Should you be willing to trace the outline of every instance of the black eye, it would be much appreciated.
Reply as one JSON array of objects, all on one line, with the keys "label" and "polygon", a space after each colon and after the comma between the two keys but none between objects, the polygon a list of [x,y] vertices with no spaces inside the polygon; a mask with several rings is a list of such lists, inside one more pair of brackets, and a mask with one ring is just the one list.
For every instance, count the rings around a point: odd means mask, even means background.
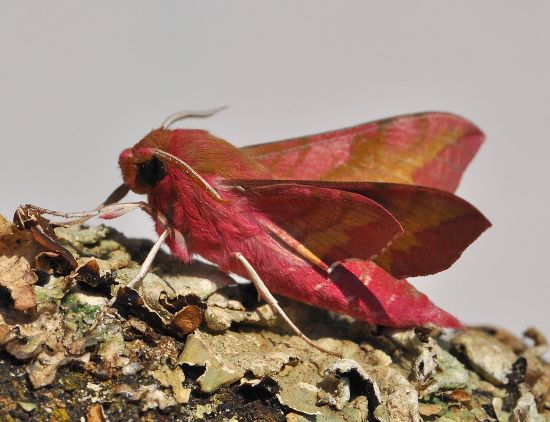
[{"label": "black eye", "polygon": [[154,156],[152,159],[137,165],[137,170],[139,179],[146,185],[153,187],[164,179],[166,175],[166,169],[164,163]]}]

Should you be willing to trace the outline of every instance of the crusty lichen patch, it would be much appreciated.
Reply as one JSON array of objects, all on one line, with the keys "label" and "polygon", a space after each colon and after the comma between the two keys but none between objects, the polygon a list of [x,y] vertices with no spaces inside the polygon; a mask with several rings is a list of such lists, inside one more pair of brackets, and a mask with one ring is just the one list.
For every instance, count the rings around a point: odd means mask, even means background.
[{"label": "crusty lichen patch", "polygon": [[[161,252],[152,271],[135,290],[124,287],[137,272],[151,242],[128,239],[108,227],[56,229],[62,244],[76,257],[77,268],[65,268],[51,250],[33,260],[43,250],[10,223],[0,219],[4,255],[17,239],[24,239],[27,249],[14,246],[13,256],[25,257],[22,279],[15,281],[13,271],[3,278],[0,305],[0,420],[74,420],[106,417],[110,420],[156,420],[159,411],[169,420],[378,421],[472,421],[547,420],[550,414],[550,367],[541,357],[547,347],[545,339],[535,330],[529,331],[527,341],[496,328],[470,329],[458,333],[435,330],[393,330],[377,328],[287,300],[280,300],[290,316],[308,335],[324,347],[342,353],[344,360],[320,353],[289,332],[267,305],[258,303],[250,286],[238,285],[211,265],[196,263],[187,267]],[[118,295],[114,309],[104,309],[111,295]]]}]

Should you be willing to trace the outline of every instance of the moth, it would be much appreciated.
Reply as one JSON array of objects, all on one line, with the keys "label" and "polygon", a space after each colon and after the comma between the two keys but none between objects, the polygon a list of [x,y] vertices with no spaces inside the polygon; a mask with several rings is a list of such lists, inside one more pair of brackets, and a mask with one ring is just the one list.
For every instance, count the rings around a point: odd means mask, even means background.
[{"label": "moth", "polygon": [[[215,111],[183,112],[172,115],[133,146],[120,153],[119,161],[123,183],[101,206],[88,213],[51,213],[65,217],[79,217],[81,221],[93,215],[112,219],[139,207],[153,218],[159,238],[131,285],[135,285],[145,276],[162,243],[166,242],[173,254],[186,264],[198,255],[219,266],[220,270],[242,276],[252,281],[263,299],[288,322],[296,333],[318,349],[286,316],[273,295],[278,294],[318,307],[345,314],[370,323],[394,327],[438,326],[458,328],[462,325],[456,318],[438,307],[406,281],[406,277],[434,274],[451,266],[477,237],[490,226],[489,221],[472,205],[453,194],[465,169],[483,142],[484,134],[473,124],[460,116],[436,112],[400,116],[325,133],[240,148],[201,129],[171,129],[174,123],[184,118],[211,116]],[[119,203],[129,190],[148,196],[146,202]]]}]

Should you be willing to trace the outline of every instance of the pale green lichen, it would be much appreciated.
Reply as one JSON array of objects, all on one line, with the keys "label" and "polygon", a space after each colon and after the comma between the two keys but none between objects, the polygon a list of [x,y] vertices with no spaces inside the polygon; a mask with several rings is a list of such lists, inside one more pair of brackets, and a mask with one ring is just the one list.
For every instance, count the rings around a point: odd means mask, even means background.
[{"label": "pale green lichen", "polygon": [[470,331],[464,331],[456,336],[452,342],[455,348],[464,354],[471,366],[484,378],[488,381],[496,385],[506,385],[508,382],[508,375],[511,371],[513,364],[517,358],[517,356],[510,347],[500,342],[486,333]]},{"label": "pale green lichen", "polygon": [[161,365],[158,369],[151,371],[151,374],[162,386],[171,388],[174,398],[178,404],[182,404],[187,403],[189,400],[191,389],[182,387],[185,380],[185,376],[182,369],[180,367],[170,368],[166,365]]},{"label": "pale green lichen", "polygon": [[[537,421],[549,413],[543,404],[550,399],[550,366],[540,357],[546,346],[540,342],[531,347],[514,338],[508,347],[502,331],[465,330],[462,334],[438,332],[419,334],[413,330],[374,330],[368,325],[328,314],[291,301],[280,300],[291,318],[320,345],[343,354],[347,359],[339,360],[309,347],[298,337],[285,333],[285,327],[266,304],[247,308],[246,304],[254,303],[254,293],[230,283],[231,279],[213,266],[201,263],[185,267],[161,253],[149,275],[133,291],[125,290],[116,306],[124,317],[106,308],[106,291],[115,294],[135,276],[140,264],[130,257],[144,254],[143,242],[127,240],[110,228],[102,227],[88,229],[56,229],[64,245],[76,255],[79,268],[65,278],[51,275],[35,288],[38,305],[34,314],[17,312],[5,305],[0,311],[0,342],[5,351],[22,361],[33,386],[53,388],[58,368],[70,362],[78,362],[84,373],[68,369],[63,377],[64,390],[87,401],[111,402],[105,412],[125,412],[137,405],[137,412],[153,415],[159,409],[183,420],[238,420],[238,414],[227,414],[224,396],[229,391],[235,396],[257,388],[280,403],[277,412],[285,412],[288,421],[350,421],[377,420],[382,422],[419,421],[491,420],[490,413],[495,412],[500,421],[516,418]],[[182,302],[186,298],[204,312],[204,321],[194,333],[186,337],[177,333],[171,324],[174,314],[167,302]],[[37,411],[26,397],[8,403],[36,417]],[[510,370],[520,356],[527,361],[527,373],[510,377]],[[75,416],[56,404],[46,407],[61,420]],[[195,380],[184,375],[192,367],[204,368],[204,372]],[[98,315],[102,317],[95,330],[89,331]],[[129,293],[133,295],[134,302],[127,301]],[[212,395],[207,404],[205,394]],[[515,378],[515,384],[505,384]]]}]

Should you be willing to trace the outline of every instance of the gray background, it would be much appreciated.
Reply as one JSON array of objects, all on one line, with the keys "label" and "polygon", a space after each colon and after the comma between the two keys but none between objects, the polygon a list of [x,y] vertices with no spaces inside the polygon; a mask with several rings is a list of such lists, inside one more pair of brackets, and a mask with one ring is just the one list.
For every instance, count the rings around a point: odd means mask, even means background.
[{"label": "gray background", "polygon": [[[0,124],[1,130],[0,213],[11,216],[17,204],[28,202],[66,211],[95,207],[120,181],[116,157],[175,110],[230,105],[229,109],[209,120],[186,122],[188,126],[204,127],[238,145],[242,145],[334,129],[392,115],[429,110],[453,111],[472,119],[486,132],[488,139],[465,176],[458,193],[480,208],[494,224],[448,272],[412,281],[437,303],[469,324],[495,323],[520,332],[532,324],[540,327],[549,335],[550,262],[549,181],[550,61],[550,1],[509,2],[505,1],[325,2],[315,1],[147,2],[131,0],[114,2],[2,2],[0,21]],[[152,223],[138,212],[112,223],[128,235],[153,237]]]}]

